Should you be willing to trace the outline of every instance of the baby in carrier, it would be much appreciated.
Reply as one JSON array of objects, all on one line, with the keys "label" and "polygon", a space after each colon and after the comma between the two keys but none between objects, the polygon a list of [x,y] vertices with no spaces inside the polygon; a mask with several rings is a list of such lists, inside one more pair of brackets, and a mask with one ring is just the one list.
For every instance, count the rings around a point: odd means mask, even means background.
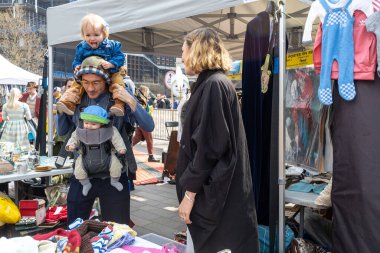
[{"label": "baby in carrier", "polygon": [[82,192],[86,197],[92,186],[89,177],[104,177],[111,176],[110,182],[118,191],[122,191],[123,187],[119,180],[123,166],[122,165],[112,150],[112,145],[119,154],[126,154],[126,147],[120,134],[114,126],[107,126],[109,122],[108,116],[106,110],[99,106],[92,105],[85,108],[80,117],[83,121],[83,128],[78,127],[72,134],[66,146],[66,150],[71,151],[79,149],[79,155],[76,160],[74,174],[75,176],[83,186]]}]

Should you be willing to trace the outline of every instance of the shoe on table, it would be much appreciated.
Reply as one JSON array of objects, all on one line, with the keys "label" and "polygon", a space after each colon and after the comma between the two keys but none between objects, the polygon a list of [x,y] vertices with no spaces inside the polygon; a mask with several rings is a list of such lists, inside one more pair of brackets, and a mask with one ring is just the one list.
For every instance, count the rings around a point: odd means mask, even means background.
[{"label": "shoe on table", "polygon": [[149,155],[148,162],[160,162],[160,159],[155,158],[153,155]]}]

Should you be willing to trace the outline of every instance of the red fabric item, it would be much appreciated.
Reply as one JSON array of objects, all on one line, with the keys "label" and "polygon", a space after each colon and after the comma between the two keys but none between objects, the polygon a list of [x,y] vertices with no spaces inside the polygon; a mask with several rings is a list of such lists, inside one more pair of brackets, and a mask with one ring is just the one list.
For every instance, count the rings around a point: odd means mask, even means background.
[{"label": "red fabric item", "polygon": [[78,253],[80,252],[81,242],[81,237],[77,231],[75,230],[67,231],[61,228],[60,228],[46,234],[38,234],[34,236],[33,235],[33,239],[38,240],[46,240],[56,235],[61,236],[67,237],[68,238],[68,242],[63,252],[64,253]]},{"label": "red fabric item", "polygon": [[[365,23],[367,17],[364,12],[360,10],[356,10],[353,15],[354,19],[354,30],[353,34],[354,44],[354,80],[374,80],[377,61],[377,57],[376,38],[375,34],[367,31]],[[322,23],[320,23],[317,33],[314,45],[314,52],[313,56],[314,66],[316,73],[319,74],[321,69],[322,37]],[[339,71],[338,70],[338,63],[334,60],[331,75],[331,80],[338,80]]]},{"label": "red fabric item", "polygon": [[[35,108],[36,117],[39,118],[39,114],[40,102],[41,98],[37,95],[36,99]],[[23,92],[21,99],[20,97],[19,101],[26,103],[27,99],[29,96],[30,95],[26,92],[24,94]]]},{"label": "red fabric item", "polygon": [[[54,207],[49,207],[46,214],[46,222],[50,222],[63,221],[67,221],[67,206],[52,206]],[[63,208],[58,212],[56,214],[57,209],[58,208]]]}]

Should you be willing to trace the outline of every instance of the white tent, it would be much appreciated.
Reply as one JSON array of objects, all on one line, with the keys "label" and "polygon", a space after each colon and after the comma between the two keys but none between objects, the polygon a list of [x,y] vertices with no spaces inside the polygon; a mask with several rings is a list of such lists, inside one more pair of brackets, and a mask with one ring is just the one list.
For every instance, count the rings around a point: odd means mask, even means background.
[{"label": "white tent", "polygon": [[33,81],[38,82],[41,78],[41,76],[34,74],[23,69],[13,64],[1,55],[0,56],[0,84],[7,84],[22,85],[26,85],[28,81]]},{"label": "white tent", "polygon": [[[246,27],[247,23],[254,18],[256,14],[265,10],[268,0],[138,0],[129,0],[125,1],[115,0],[80,0],[71,3],[47,9],[47,20],[48,42],[50,46],[69,46],[73,48],[81,40],[80,33],[80,21],[83,16],[89,13],[94,13],[104,17],[110,27],[111,38],[120,41],[123,45],[123,50],[129,53],[149,52],[166,55],[180,56],[183,36],[194,29],[205,26],[214,27],[222,36],[227,48],[235,59],[241,59]],[[311,1],[307,0],[287,0],[287,12],[292,18],[287,20],[287,27],[302,26],[305,22],[307,12]]]}]

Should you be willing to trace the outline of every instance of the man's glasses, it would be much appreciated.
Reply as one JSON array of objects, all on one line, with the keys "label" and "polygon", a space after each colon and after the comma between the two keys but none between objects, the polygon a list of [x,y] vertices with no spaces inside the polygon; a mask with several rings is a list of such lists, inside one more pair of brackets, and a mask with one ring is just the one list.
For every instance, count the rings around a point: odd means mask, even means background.
[{"label": "man's glasses", "polygon": [[82,80],[81,83],[83,85],[88,86],[92,84],[94,86],[98,86],[104,84],[104,81],[102,80],[93,80],[95,81]]}]

